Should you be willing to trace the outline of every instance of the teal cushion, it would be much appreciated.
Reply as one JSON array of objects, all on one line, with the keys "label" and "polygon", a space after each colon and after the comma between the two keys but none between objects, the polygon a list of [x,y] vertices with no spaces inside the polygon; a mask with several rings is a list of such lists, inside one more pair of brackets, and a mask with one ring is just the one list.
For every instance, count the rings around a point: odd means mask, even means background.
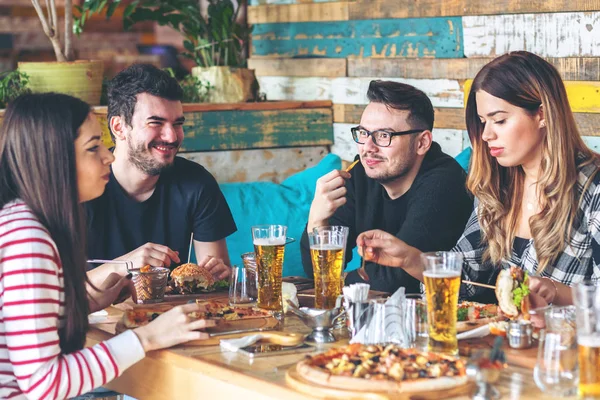
[{"label": "teal cushion", "polygon": [[468,172],[470,160],[472,152],[472,151],[471,147],[468,147],[455,157],[456,161],[460,164],[463,169]]},{"label": "teal cushion", "polygon": [[233,183],[224,183],[219,185],[233,214],[238,230],[227,238],[227,243],[230,257],[232,264],[240,264],[242,253],[253,251],[251,232],[251,226],[265,224],[279,224],[288,226],[288,237],[296,238],[296,242],[286,246],[284,261],[283,276],[290,276],[295,275],[304,276],[301,259],[299,240],[306,225],[311,204],[314,194],[317,179],[332,170],[341,168],[341,159],[333,154],[328,154],[315,166],[293,175],[280,184],[268,182]]}]

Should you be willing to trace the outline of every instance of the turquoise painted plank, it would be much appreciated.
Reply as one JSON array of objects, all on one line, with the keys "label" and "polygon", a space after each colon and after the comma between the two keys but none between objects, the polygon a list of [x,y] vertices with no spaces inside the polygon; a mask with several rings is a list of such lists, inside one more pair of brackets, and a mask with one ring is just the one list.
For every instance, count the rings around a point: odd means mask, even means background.
[{"label": "turquoise painted plank", "polygon": [[462,17],[437,17],[435,18],[417,18],[345,21],[333,22],[311,22],[254,24],[252,39],[252,56],[291,57],[400,57],[463,58],[463,50]]},{"label": "turquoise painted plank", "polygon": [[300,146],[329,145],[333,143],[332,109],[315,109],[278,110],[262,111],[218,111],[185,113],[186,119],[184,126],[184,140],[182,144],[182,151],[189,152],[196,151],[265,148]]}]

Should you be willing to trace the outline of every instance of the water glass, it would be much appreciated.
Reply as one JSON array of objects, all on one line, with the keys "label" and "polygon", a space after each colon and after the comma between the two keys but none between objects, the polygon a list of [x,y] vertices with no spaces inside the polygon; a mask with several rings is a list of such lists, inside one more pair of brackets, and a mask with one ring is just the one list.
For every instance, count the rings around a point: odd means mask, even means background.
[{"label": "water glass", "polygon": [[423,272],[427,303],[429,328],[429,350],[454,355],[458,354],[458,345],[456,327],[458,302],[463,258],[462,253],[454,252],[433,252],[420,255],[425,268]]},{"label": "water glass", "polygon": [[256,275],[256,271],[249,268],[243,265],[234,265],[231,272],[229,290],[229,305],[249,304],[255,302],[257,296]]},{"label": "water glass", "polygon": [[552,307],[547,309],[545,313],[545,328],[540,333],[537,361],[534,371],[534,379],[537,386],[545,393],[556,397],[571,396],[577,393],[578,372],[577,353],[577,344],[575,322],[575,307],[571,306],[564,307]]},{"label": "water glass", "polygon": [[408,294],[404,300],[402,313],[403,317],[405,341],[404,346],[410,348],[415,348],[422,351],[428,350],[429,335],[427,319],[427,305],[421,294]]},{"label": "water glass", "polygon": [[580,382],[578,393],[581,398],[588,399],[600,399],[600,286],[596,283],[586,281],[575,285],[572,289],[576,311],[577,335]]}]

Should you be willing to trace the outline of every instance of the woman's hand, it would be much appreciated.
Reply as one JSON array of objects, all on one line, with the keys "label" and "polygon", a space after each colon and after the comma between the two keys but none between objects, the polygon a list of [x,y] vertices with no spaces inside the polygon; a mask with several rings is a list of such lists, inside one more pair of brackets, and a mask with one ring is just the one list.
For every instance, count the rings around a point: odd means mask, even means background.
[{"label": "woman's hand", "polygon": [[210,320],[196,319],[188,314],[204,310],[202,305],[194,304],[185,304],[174,308],[163,314],[145,326],[137,328],[134,331],[140,340],[145,352],[170,347],[179,344],[194,340],[208,339],[210,337],[208,333],[199,331],[199,329],[215,326],[215,320]]},{"label": "woman's hand", "polygon": [[557,295],[557,283],[546,277],[535,277],[529,276],[529,288],[532,293],[542,298],[546,303],[550,304],[555,302]]},{"label": "woman's hand", "polygon": [[357,238],[358,253],[368,261],[387,266],[403,268],[414,277],[422,281],[422,277],[423,267],[420,258],[421,252],[417,249],[407,244],[393,235],[380,230],[371,230],[360,234]]},{"label": "woman's hand", "polygon": [[131,296],[135,297],[135,288],[131,279],[132,275],[130,274],[123,276],[117,273],[111,273],[96,290],[88,285],[88,290],[90,313],[101,310],[113,304],[122,302]]}]

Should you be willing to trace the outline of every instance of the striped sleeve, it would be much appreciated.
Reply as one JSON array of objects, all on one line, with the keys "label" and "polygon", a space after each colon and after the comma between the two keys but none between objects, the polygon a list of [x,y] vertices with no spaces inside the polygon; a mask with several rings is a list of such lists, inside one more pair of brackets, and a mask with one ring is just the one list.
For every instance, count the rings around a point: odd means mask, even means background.
[{"label": "striped sleeve", "polygon": [[64,305],[64,286],[59,257],[54,243],[45,230],[34,224],[28,228],[18,230],[0,243],[0,253],[2,300],[1,321],[4,331],[7,358],[0,361],[11,365],[20,390],[29,398],[41,399],[68,398],[87,392],[117,377],[123,370],[144,357],[144,352],[136,335],[130,331],[92,347],[66,355],[62,354],[59,344],[58,328],[63,323]]}]

